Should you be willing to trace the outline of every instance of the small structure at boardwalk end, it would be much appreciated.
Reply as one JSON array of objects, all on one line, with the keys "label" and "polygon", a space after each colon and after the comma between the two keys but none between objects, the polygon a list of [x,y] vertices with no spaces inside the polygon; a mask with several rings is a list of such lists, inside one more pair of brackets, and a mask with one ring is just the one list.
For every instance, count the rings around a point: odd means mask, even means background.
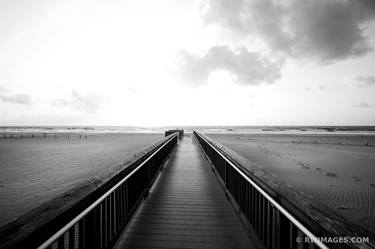
[{"label": "small structure at boardwalk end", "polygon": [[166,130],[165,133],[165,137],[169,136],[169,135],[174,133],[178,133],[178,138],[181,139],[182,139],[182,138],[184,134],[184,130],[182,129],[173,129],[171,130]]}]

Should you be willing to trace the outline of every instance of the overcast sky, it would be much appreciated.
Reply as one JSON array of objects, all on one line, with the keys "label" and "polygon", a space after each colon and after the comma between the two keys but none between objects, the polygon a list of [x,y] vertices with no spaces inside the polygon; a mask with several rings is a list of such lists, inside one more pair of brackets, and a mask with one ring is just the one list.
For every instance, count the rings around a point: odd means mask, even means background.
[{"label": "overcast sky", "polygon": [[375,0],[209,0],[189,1],[163,0],[159,1],[89,0],[80,1],[48,0],[2,0],[0,4],[0,125],[130,125],[147,126],[170,125],[375,125]]}]

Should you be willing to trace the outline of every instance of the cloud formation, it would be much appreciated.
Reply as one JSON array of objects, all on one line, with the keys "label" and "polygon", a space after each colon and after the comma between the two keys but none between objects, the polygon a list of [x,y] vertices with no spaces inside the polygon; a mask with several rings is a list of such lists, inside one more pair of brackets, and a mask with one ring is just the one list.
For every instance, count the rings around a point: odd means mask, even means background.
[{"label": "cloud formation", "polygon": [[280,74],[281,62],[273,62],[257,53],[250,52],[244,47],[239,48],[235,51],[231,50],[228,46],[214,46],[207,51],[202,55],[191,54],[185,51],[181,51],[179,54],[179,63],[178,67],[179,73],[185,81],[192,85],[198,85],[206,83],[210,73],[219,70],[224,70],[234,75],[235,77],[235,83],[246,85],[257,85],[263,83],[271,83],[280,78]]},{"label": "cloud formation", "polygon": [[[31,96],[26,94],[0,94],[0,101],[5,102],[17,104],[24,105],[30,105],[32,100]],[[0,88],[0,92],[5,92],[5,90],[4,88]]]},{"label": "cloud formation", "polygon": [[353,106],[355,107],[364,108],[368,108],[375,107],[375,105],[369,104],[365,102],[363,102],[361,103]]},{"label": "cloud formation", "polygon": [[353,83],[356,87],[363,88],[368,87],[372,85],[375,85],[375,77],[371,76],[359,76],[354,78]]},{"label": "cloud formation", "polygon": [[84,94],[80,93],[77,91],[73,90],[70,95],[69,97],[62,99],[64,98],[55,99],[52,104],[56,106],[63,106],[68,107],[75,110],[90,113],[94,113],[98,111],[103,101],[103,100],[100,96],[93,94]]},{"label": "cloud formation", "polygon": [[226,0],[202,0],[198,6],[199,11],[205,23],[217,25],[234,32],[238,32],[250,37],[259,38],[274,50],[283,52],[291,56],[313,57],[328,62],[363,55],[372,50],[364,34],[362,26],[375,18],[375,1],[371,0],[256,0],[240,0],[236,1]]}]

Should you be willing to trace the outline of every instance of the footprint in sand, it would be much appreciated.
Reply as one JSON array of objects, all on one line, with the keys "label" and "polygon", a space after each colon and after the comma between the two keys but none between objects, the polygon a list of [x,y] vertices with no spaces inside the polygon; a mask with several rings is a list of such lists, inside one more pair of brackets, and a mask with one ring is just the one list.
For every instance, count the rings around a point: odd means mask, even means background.
[{"label": "footprint in sand", "polygon": [[352,177],[353,181],[361,181],[361,178],[354,176]]},{"label": "footprint in sand", "polygon": [[309,164],[308,163],[298,162],[297,161],[297,165],[302,166],[302,169],[310,169]]},{"label": "footprint in sand", "polygon": [[370,186],[375,188],[375,183],[369,183]]},{"label": "footprint in sand", "polygon": [[331,177],[336,177],[337,176],[336,173],[330,172],[326,172],[325,175]]},{"label": "footprint in sand", "polygon": [[344,210],[352,210],[353,208],[348,207],[344,206],[338,206],[337,209]]},{"label": "footprint in sand", "polygon": [[319,168],[315,168],[316,171],[322,171],[322,169],[318,167]]}]

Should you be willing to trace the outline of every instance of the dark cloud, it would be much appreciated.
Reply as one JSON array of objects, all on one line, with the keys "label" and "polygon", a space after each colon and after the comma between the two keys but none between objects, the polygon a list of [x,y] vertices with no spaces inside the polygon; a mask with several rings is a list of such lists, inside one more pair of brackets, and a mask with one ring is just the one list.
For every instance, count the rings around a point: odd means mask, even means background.
[{"label": "dark cloud", "polygon": [[30,95],[24,94],[11,94],[3,95],[5,94],[0,94],[0,101],[5,102],[18,104],[23,105],[30,105],[32,99]]},{"label": "dark cloud", "polygon": [[216,46],[209,49],[205,54],[201,55],[191,54],[185,51],[181,51],[179,55],[179,65],[178,69],[184,80],[190,84],[197,85],[205,83],[210,73],[217,70],[224,70],[234,75],[236,83],[247,85],[257,85],[263,83],[271,83],[280,77],[280,72],[281,62],[273,62],[257,53],[249,52],[246,48],[242,47],[235,51],[226,46]]},{"label": "dark cloud", "polygon": [[56,106],[63,106],[71,108],[78,111],[83,111],[89,113],[94,113],[98,111],[103,101],[103,100],[100,96],[92,94],[84,94],[80,93],[77,91],[72,91],[70,96],[67,98],[61,99],[63,98],[57,99],[55,99],[52,104]]},{"label": "dark cloud", "polygon": [[375,107],[375,105],[369,104],[365,102],[363,102],[361,103],[353,106],[355,107],[364,108],[368,108]]},{"label": "dark cloud", "polygon": [[375,85],[375,77],[371,76],[359,76],[355,78],[354,79],[354,85],[361,88],[367,87],[373,85]]},{"label": "dark cloud", "polygon": [[373,0],[255,0],[240,0],[236,1],[226,0],[203,0],[199,6],[202,17],[206,24],[215,24],[227,29],[247,35],[259,38],[269,45],[271,49],[284,52],[292,56],[299,56],[316,57],[324,61],[332,61],[342,59],[347,57],[364,55],[371,50],[367,39],[364,35],[361,25],[375,18],[375,5]]}]

